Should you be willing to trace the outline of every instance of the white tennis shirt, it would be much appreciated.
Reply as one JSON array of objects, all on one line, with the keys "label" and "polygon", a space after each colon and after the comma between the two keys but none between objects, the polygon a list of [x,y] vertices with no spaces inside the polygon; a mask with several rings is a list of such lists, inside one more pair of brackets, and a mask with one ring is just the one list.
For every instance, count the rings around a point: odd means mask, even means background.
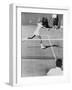
[{"label": "white tennis shirt", "polygon": [[51,76],[58,75],[62,75],[63,73],[63,71],[61,70],[62,69],[57,67],[52,69],[47,73],[48,76],[53,75]]}]

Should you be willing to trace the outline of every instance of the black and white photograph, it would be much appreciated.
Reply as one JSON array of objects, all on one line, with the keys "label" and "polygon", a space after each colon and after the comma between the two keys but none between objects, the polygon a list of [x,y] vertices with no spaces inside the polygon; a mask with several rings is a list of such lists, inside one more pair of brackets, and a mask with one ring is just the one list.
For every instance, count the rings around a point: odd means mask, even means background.
[{"label": "black and white photograph", "polygon": [[64,83],[69,82],[70,78],[69,79],[70,69],[70,61],[69,57],[68,48],[71,47],[69,43],[68,35],[69,33],[69,21],[70,17],[69,14],[69,10],[68,8],[56,7],[48,7],[50,6],[44,7],[35,7],[27,6],[16,4],[11,4],[10,7],[10,16],[9,14],[10,19],[10,23],[9,42],[10,40],[9,47],[10,51],[9,66],[9,81],[10,85],[14,86],[21,85],[41,85],[39,84],[45,85],[58,83]]},{"label": "black and white photograph", "polygon": [[63,14],[51,13],[39,13],[21,12],[21,77],[25,77],[40,76],[62,76],[64,71],[63,64]]}]

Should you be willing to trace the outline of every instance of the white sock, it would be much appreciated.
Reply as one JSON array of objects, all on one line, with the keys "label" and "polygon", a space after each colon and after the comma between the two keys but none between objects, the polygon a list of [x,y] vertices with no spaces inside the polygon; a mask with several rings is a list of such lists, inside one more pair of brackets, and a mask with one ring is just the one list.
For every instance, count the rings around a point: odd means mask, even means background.
[{"label": "white sock", "polygon": [[41,48],[45,48],[45,47],[41,42],[40,46],[41,44]]}]

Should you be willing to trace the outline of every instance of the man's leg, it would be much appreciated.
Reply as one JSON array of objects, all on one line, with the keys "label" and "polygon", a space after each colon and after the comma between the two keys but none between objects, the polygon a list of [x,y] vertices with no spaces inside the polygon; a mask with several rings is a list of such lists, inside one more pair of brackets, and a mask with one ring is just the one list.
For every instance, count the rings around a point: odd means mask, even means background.
[{"label": "man's leg", "polygon": [[45,47],[43,44],[41,36],[39,34],[38,38],[40,39],[40,44],[42,49],[46,48]]},{"label": "man's leg", "polygon": [[33,37],[28,37],[28,39],[33,39],[36,35],[31,36]]},{"label": "man's leg", "polygon": [[40,43],[42,43],[42,39],[40,35],[37,37],[40,39]]}]

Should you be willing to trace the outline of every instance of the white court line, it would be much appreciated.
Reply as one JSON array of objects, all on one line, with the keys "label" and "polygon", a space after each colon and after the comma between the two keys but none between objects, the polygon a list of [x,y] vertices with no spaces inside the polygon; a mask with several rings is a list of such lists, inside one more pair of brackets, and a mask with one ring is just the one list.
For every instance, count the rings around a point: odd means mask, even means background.
[{"label": "white court line", "polygon": [[[55,61],[56,59],[56,57],[53,47],[51,47],[52,52],[54,57],[55,57]],[[51,39],[48,39],[50,45],[52,46],[52,44],[50,40]],[[47,37],[49,38],[49,36]]]},{"label": "white court line", "polygon": [[[31,40],[41,40],[39,39],[23,39],[20,41]],[[43,40],[64,40],[62,39],[40,39]]]},{"label": "white court line", "polygon": [[[47,36],[47,39],[45,38],[46,39],[41,39],[42,40],[59,40],[63,40],[63,38],[55,38],[51,39],[53,38],[48,39],[48,35],[42,35],[41,37],[44,36],[46,37]],[[37,39],[39,38],[35,39],[34,38],[32,39],[28,39],[28,37],[24,37],[26,38],[22,38],[21,41],[28,40],[40,40],[40,39]],[[36,35],[36,37],[37,37],[37,36]],[[50,36],[49,35],[49,37],[50,37]]]}]

